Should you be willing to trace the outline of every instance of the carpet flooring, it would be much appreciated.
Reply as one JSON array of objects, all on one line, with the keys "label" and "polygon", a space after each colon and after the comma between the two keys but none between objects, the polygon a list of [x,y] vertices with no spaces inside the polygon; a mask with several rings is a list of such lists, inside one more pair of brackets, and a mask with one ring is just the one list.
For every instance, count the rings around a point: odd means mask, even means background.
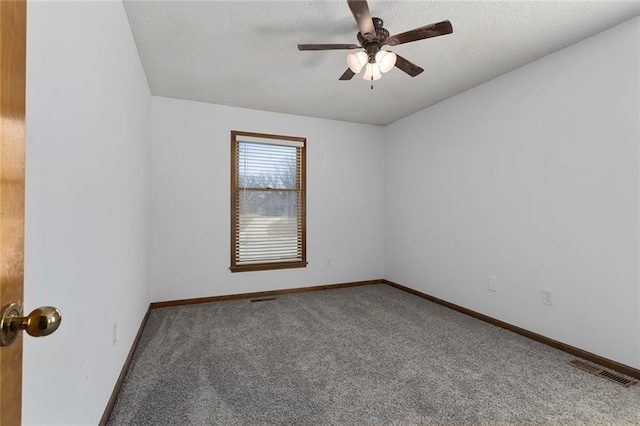
[{"label": "carpet flooring", "polygon": [[383,284],[366,286],[277,296],[275,300],[259,302],[240,300],[155,309],[151,313],[110,418],[108,425],[266,425],[271,424],[338,425],[478,424],[487,425],[527,424],[568,425],[640,425],[640,384],[627,388],[567,365],[575,357]]}]

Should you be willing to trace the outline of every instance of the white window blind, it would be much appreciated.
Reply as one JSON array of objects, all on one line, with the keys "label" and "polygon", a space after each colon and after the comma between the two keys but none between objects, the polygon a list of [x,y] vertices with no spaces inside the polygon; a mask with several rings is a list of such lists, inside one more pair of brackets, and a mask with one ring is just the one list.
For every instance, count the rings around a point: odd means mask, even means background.
[{"label": "white window blind", "polygon": [[301,138],[293,138],[271,135],[262,135],[232,132],[233,175],[232,180],[232,252],[231,267],[232,271],[301,267],[306,265],[305,250],[305,140]]}]

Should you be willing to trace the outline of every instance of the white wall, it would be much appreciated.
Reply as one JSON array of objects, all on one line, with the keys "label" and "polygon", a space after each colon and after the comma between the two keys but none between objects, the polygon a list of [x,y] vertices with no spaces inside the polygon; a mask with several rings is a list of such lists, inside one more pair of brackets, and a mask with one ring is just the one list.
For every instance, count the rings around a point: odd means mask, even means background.
[{"label": "white wall", "polygon": [[[381,127],[310,118],[157,97],[152,97],[152,234],[151,255],[152,301],[158,301],[320,285],[383,278],[383,144]],[[230,134],[230,130],[237,130],[307,137],[307,268],[270,271],[230,273]],[[326,258],[332,258],[332,267],[326,267]]]},{"label": "white wall", "polygon": [[[56,305],[64,315],[61,327],[56,333],[43,339],[25,338],[23,394],[23,422],[28,425],[57,424],[98,424],[149,303],[148,267],[149,217],[149,175],[150,94],[124,10],[121,2],[28,2],[27,91],[27,149],[25,307],[27,311],[41,305]],[[112,347],[112,325],[117,321],[117,343]],[[83,368],[88,361],[87,380]]]},{"label": "white wall", "polygon": [[[636,18],[388,126],[385,156],[385,278],[507,322],[634,367],[640,367],[639,280],[639,154],[638,150],[639,22]],[[541,288],[553,290],[554,307],[541,303]],[[487,275],[497,276],[498,293],[487,291]]]}]

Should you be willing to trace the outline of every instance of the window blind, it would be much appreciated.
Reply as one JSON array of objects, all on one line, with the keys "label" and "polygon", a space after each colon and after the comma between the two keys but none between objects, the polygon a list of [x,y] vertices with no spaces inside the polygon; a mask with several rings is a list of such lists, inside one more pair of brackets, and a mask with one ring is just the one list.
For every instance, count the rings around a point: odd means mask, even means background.
[{"label": "window blind", "polygon": [[304,164],[305,142],[299,138],[289,139],[266,138],[237,133],[235,137],[233,155],[234,162],[232,220],[232,270],[251,270],[306,266],[305,251],[305,219]]}]

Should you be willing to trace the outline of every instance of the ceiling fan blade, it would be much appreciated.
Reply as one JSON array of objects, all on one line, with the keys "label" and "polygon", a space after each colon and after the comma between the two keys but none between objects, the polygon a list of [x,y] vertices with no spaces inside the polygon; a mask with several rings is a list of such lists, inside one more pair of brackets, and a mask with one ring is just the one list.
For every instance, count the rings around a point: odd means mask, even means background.
[{"label": "ceiling fan blade", "polygon": [[411,42],[428,38],[435,37],[452,33],[453,29],[450,21],[446,20],[435,24],[431,24],[396,35],[390,36],[384,42],[385,45],[394,46],[405,43]]},{"label": "ceiling fan blade", "polygon": [[397,56],[395,66],[406,73],[412,77],[414,77],[418,75],[424,71],[424,69],[407,60],[399,55],[395,55]]},{"label": "ceiling fan blade", "polygon": [[355,74],[349,67],[338,80],[348,80],[352,79]]},{"label": "ceiling fan blade", "polygon": [[298,50],[303,51],[331,50],[354,49],[360,48],[360,46],[353,44],[298,44]]},{"label": "ceiling fan blade", "polygon": [[361,34],[368,40],[375,37],[375,30],[372,18],[369,10],[368,5],[366,0],[348,0],[348,4],[353,14],[359,28]]}]

